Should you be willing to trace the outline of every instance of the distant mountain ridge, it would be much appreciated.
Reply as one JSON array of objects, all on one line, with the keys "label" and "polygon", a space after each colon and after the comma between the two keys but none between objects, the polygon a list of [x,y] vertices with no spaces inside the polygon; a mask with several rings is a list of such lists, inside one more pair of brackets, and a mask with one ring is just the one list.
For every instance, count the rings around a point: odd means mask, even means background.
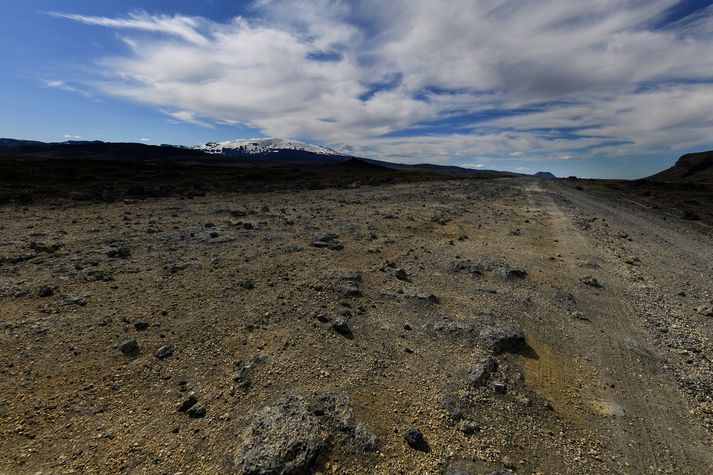
[{"label": "distant mountain ridge", "polygon": [[26,140],[21,140],[9,138],[0,138],[0,148],[10,147],[14,147],[31,146],[45,145],[45,142]]},{"label": "distant mountain ridge", "polygon": [[204,160],[211,157],[203,152],[183,147],[164,145],[160,146],[137,143],[108,142],[96,141],[72,141],[53,143],[11,139],[0,139],[0,157],[33,160],[61,159],[101,160],[150,161],[171,161]]},{"label": "distant mountain ridge", "polygon": [[201,165],[230,166],[277,166],[288,163],[297,166],[344,164],[350,162],[349,169],[357,166],[356,161],[361,162],[360,167],[368,165],[394,170],[412,170],[465,175],[525,176],[520,174],[490,170],[465,168],[453,165],[440,165],[427,163],[413,164],[404,164],[359,157],[343,153],[327,147],[281,138],[260,138],[258,139],[242,139],[219,142],[212,142],[191,147],[163,144],[159,146],[140,143],[128,143],[93,141],[73,141],[49,143],[34,141],[7,139],[0,139],[0,157],[30,159],[133,160],[169,163],[191,163]]},{"label": "distant mountain ridge", "polygon": [[556,177],[553,173],[549,172],[542,171],[535,173],[533,176],[540,178],[547,179],[555,179]]},{"label": "distant mountain ridge", "polygon": [[707,152],[692,153],[681,156],[673,166],[661,172],[646,178],[646,180],[668,182],[713,183],[713,151],[705,151]]},{"label": "distant mountain ridge", "polygon": [[341,157],[346,157],[348,156],[329,148],[325,147],[282,138],[255,138],[251,139],[242,139],[220,142],[212,142],[194,147],[195,149],[214,154],[221,154],[227,156],[252,156],[276,153],[287,150],[309,153],[319,155]]}]

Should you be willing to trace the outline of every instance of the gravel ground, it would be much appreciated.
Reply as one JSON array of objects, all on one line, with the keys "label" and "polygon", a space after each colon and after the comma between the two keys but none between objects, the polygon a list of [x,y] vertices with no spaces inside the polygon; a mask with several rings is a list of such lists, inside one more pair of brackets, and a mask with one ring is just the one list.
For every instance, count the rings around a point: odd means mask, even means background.
[{"label": "gravel ground", "polygon": [[557,181],[501,179],[422,183],[348,189],[240,194],[209,194],[192,199],[160,198],[112,203],[43,203],[0,208],[0,473],[450,473],[706,473],[713,464],[713,369],[709,358],[713,351],[713,261],[711,229],[703,223],[680,220],[600,189]]}]

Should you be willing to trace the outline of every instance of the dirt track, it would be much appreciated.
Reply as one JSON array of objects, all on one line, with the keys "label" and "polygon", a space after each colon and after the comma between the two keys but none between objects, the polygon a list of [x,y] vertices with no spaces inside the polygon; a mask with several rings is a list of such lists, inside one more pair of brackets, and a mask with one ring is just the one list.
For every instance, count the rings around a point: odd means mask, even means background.
[{"label": "dirt track", "polygon": [[[318,421],[323,442],[308,470],[331,473],[482,473],[505,468],[521,473],[706,473],[713,464],[713,364],[713,317],[702,314],[713,298],[713,238],[707,225],[679,220],[591,187],[580,190],[565,182],[503,179],[264,194],[216,194],[189,200],[165,198],[109,204],[63,204],[0,208],[0,473],[239,473],[247,466],[243,452],[255,412],[287,395],[301,396],[308,406],[326,392],[347,397],[353,422],[332,430],[317,410],[306,419]],[[497,368],[482,387],[467,383],[469,370],[490,352],[470,329],[490,319],[521,328],[527,344],[494,353]],[[207,414],[192,419],[176,408],[193,392]],[[405,429],[420,428],[429,449],[416,451],[403,440]],[[357,444],[357,424],[379,440],[375,448]],[[138,339],[139,355],[125,356],[116,345],[131,338]],[[154,353],[169,344],[174,354],[158,359]],[[349,332],[334,330],[340,317],[348,324]],[[507,273],[515,268],[527,271],[524,279]],[[473,263],[477,272],[463,272],[463,263]],[[321,233],[334,233],[334,241],[322,241]],[[585,284],[585,278],[595,278],[601,287]]]}]

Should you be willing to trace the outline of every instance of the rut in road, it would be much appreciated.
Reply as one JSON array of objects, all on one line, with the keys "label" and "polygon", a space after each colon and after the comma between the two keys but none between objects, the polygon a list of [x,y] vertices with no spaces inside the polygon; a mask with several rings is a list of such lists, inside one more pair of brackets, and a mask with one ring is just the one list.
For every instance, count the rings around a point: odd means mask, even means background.
[{"label": "rut in road", "polygon": [[[548,352],[541,352],[541,358],[526,362],[529,380],[560,405],[563,413],[584,422],[609,446],[607,452],[613,454],[612,469],[633,473],[681,473],[694,467],[713,467],[713,455],[705,444],[706,434],[690,416],[676,383],[664,369],[666,361],[653,349],[653,344],[642,324],[643,317],[631,303],[630,284],[608,269],[616,257],[595,246],[588,237],[574,225],[571,211],[563,209],[557,202],[563,198],[556,191],[546,190],[539,184],[526,185],[532,210],[539,212],[540,219],[547,225],[553,238],[553,252],[565,257],[548,265],[547,276],[559,287],[571,291],[576,297],[578,308],[587,317],[586,321],[553,322],[536,331],[538,341],[564,352],[558,359],[547,357]],[[559,387],[569,383],[562,369],[562,360],[579,361],[581,373],[593,375],[594,380],[580,388],[578,398],[561,398],[568,392]],[[583,275],[594,275],[604,286],[598,289],[580,284]],[[600,262],[601,268],[581,267],[587,261]],[[666,248],[655,250],[665,254]]]}]

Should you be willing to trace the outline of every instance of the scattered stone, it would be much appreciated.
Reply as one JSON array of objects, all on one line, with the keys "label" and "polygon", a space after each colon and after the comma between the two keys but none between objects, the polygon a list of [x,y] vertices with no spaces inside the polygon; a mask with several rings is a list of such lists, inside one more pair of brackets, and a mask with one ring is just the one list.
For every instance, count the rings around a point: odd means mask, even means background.
[{"label": "scattered stone", "polygon": [[406,293],[406,297],[415,302],[422,303],[431,304],[435,304],[439,303],[439,298],[435,295],[431,293],[427,292],[411,292],[407,294]]},{"label": "scattered stone", "polygon": [[46,297],[52,296],[54,294],[54,290],[53,286],[49,285],[44,285],[46,286],[41,287],[38,292],[38,296],[43,298]]},{"label": "scattered stone", "polygon": [[474,275],[481,275],[485,272],[485,268],[479,263],[475,263],[469,260],[457,259],[451,261],[449,265],[449,269],[454,273],[465,272]]},{"label": "scattered stone", "polygon": [[571,313],[572,317],[578,320],[586,321],[590,321],[590,320],[582,311],[576,310]]},{"label": "scattered stone", "polygon": [[252,378],[250,368],[245,366],[239,368],[232,376],[233,381],[242,389],[247,389],[251,386],[252,382]]},{"label": "scattered stone", "polygon": [[259,364],[263,362],[263,357],[259,355],[255,355],[247,364],[243,365],[242,361],[236,361],[235,364],[239,369],[233,374],[232,378],[239,388],[246,390],[249,389],[252,384],[252,376],[255,369]]},{"label": "scattered stone", "polygon": [[340,280],[353,283],[353,284],[357,285],[363,281],[363,278],[361,272],[355,271],[346,271],[341,273],[338,277]]},{"label": "scattered stone", "polygon": [[206,412],[207,412],[205,407],[197,403],[193,405],[185,412],[188,414],[189,418],[201,418],[205,416]]},{"label": "scattered stone", "polygon": [[690,210],[686,210],[681,214],[681,218],[684,220],[698,221],[702,219],[701,218],[699,214],[694,211]]},{"label": "scattered stone", "polygon": [[124,259],[128,259],[131,255],[131,249],[126,246],[122,246],[117,248],[111,248],[107,253],[107,257],[114,258],[118,257]]},{"label": "scattered stone", "polygon": [[497,366],[494,358],[490,356],[486,356],[477,360],[468,370],[467,380],[469,385],[474,388],[484,386],[492,373],[496,370]]},{"label": "scattered stone", "polygon": [[428,445],[426,441],[422,432],[418,428],[412,427],[407,429],[404,433],[404,438],[408,445],[412,448],[416,450],[424,451],[428,451]]},{"label": "scattered stone", "polygon": [[362,294],[358,287],[354,286],[342,286],[340,289],[340,293],[342,297],[349,298],[353,298],[360,297]]},{"label": "scattered stone", "polygon": [[554,297],[557,301],[565,305],[569,309],[576,309],[577,301],[574,295],[559,288],[555,288]]},{"label": "scattered stone", "polygon": [[65,295],[63,298],[66,303],[72,304],[80,306],[84,306],[87,305],[87,301],[83,297],[72,295]]},{"label": "scattered stone", "polygon": [[322,233],[318,233],[313,236],[312,246],[319,248],[325,248],[336,251],[344,249],[343,244],[335,239],[337,238],[334,234]]},{"label": "scattered stone", "polygon": [[635,256],[631,256],[631,257],[626,258],[624,262],[629,265],[633,266],[637,266],[641,263],[640,258],[639,258]]},{"label": "scattered stone", "polygon": [[332,326],[335,331],[341,334],[346,336],[351,335],[351,330],[346,319],[343,317],[338,317],[332,322]]},{"label": "scattered stone", "polygon": [[409,281],[410,281],[409,277],[405,270],[401,268],[399,268],[394,272],[394,276],[399,280],[408,282]]},{"label": "scattered stone", "polygon": [[504,465],[506,469],[513,470],[517,468],[516,463],[507,455],[503,457],[501,461],[503,465]]},{"label": "scattered stone", "polygon": [[168,345],[164,345],[159,348],[156,353],[156,357],[159,359],[163,359],[172,355],[173,351],[172,346]]},{"label": "scattered stone", "polygon": [[517,401],[518,401],[523,405],[527,407],[531,407],[532,405],[532,400],[526,396],[522,394],[517,394],[515,397]]},{"label": "scattered stone", "polygon": [[31,241],[29,247],[33,250],[50,254],[53,254],[61,248],[61,244],[49,244],[33,241]]},{"label": "scattered stone", "polygon": [[700,314],[701,315],[709,317],[713,317],[713,306],[709,305],[705,305],[697,308],[696,307],[696,312]]},{"label": "scattered stone", "polygon": [[581,279],[582,283],[589,286],[597,288],[601,288],[603,287],[600,283],[595,277],[590,276],[586,276]]},{"label": "scattered stone", "polygon": [[139,351],[139,346],[137,340],[134,338],[126,341],[120,344],[119,348],[122,353],[127,356],[136,356]]},{"label": "scattered stone", "polygon": [[501,275],[507,279],[523,279],[527,277],[527,273],[524,269],[510,267],[506,266],[501,269]]},{"label": "scattered stone", "polygon": [[397,300],[397,296],[396,294],[392,292],[391,292],[384,291],[380,292],[380,298],[384,300]]},{"label": "scattered stone", "polygon": [[0,264],[8,263],[12,264],[16,264],[30,260],[38,256],[34,253],[32,254],[26,254],[14,256],[0,256]]},{"label": "scattered stone", "polygon": [[492,260],[484,259],[477,262],[473,262],[469,260],[457,259],[450,262],[449,269],[453,272],[466,272],[475,275],[482,275],[486,272],[490,271],[499,273],[500,275],[509,280],[526,278],[527,272],[523,269],[510,266],[499,260]]},{"label": "scattered stone", "polygon": [[175,274],[180,272],[190,267],[196,266],[196,262],[176,262],[171,265],[168,269],[168,270],[171,274]]},{"label": "scattered stone", "polygon": [[507,385],[503,382],[494,382],[492,385],[493,389],[496,394],[505,394],[507,391]]},{"label": "scattered stone", "polygon": [[199,402],[195,395],[189,395],[179,406],[177,410],[180,412],[186,412]]},{"label": "scattered stone", "polygon": [[468,436],[480,432],[481,428],[476,422],[469,420],[461,420],[458,426],[459,430],[464,434]]},{"label": "scattered stone", "polygon": [[455,423],[463,419],[464,416],[462,411],[455,400],[450,396],[444,396],[441,404],[441,408],[445,411],[448,416],[448,418],[451,423]]},{"label": "scattered stone", "polygon": [[138,331],[143,331],[149,328],[149,323],[142,319],[138,319],[134,324],[134,328]]},{"label": "scattered stone", "polygon": [[386,272],[390,270],[388,269],[397,269],[398,267],[396,263],[392,261],[388,260],[387,260],[380,266],[379,270],[382,272]]},{"label": "scattered stone", "polygon": [[88,271],[85,277],[87,281],[94,282],[102,281],[105,282],[109,282],[114,280],[112,274],[104,271],[92,270],[93,271]]},{"label": "scattered stone", "polygon": [[254,414],[250,426],[245,429],[241,436],[241,442],[235,454],[235,462],[239,473],[248,475],[289,474],[307,473],[324,445],[317,419],[311,415],[304,400],[296,396],[288,396],[271,406],[267,406]]}]

